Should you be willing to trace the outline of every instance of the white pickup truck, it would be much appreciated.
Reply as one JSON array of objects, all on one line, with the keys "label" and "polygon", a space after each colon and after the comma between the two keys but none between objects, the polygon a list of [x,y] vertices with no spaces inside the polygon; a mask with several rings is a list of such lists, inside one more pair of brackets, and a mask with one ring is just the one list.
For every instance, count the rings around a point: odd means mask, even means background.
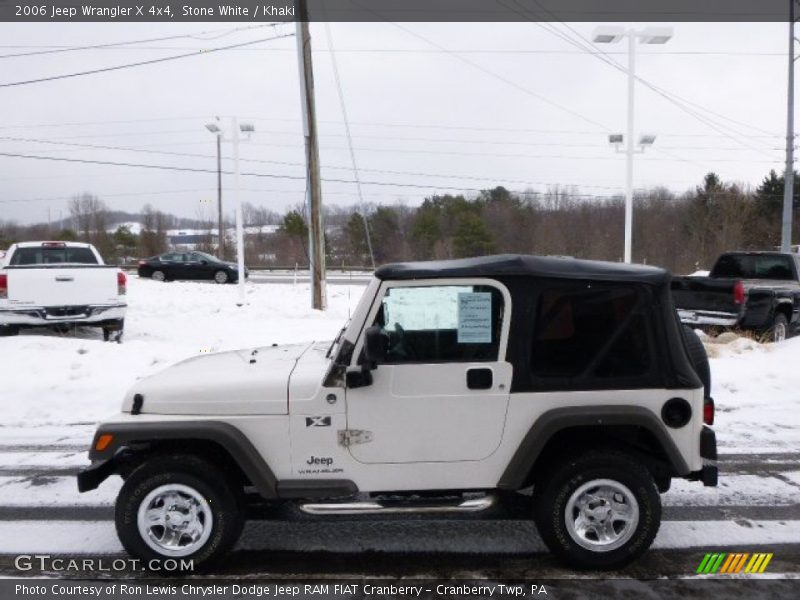
[{"label": "white pickup truck", "polygon": [[16,335],[21,328],[44,327],[62,329],[72,326],[89,326],[102,328],[105,340],[121,341],[126,310],[126,275],[115,266],[106,265],[93,245],[82,243],[44,241],[19,243],[11,246],[0,263],[0,336]]}]

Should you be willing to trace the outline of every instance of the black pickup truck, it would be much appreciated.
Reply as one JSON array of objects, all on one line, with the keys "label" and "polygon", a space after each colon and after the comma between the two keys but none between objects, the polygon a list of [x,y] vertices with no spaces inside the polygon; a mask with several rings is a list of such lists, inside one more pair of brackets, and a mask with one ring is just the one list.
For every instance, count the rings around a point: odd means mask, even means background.
[{"label": "black pickup truck", "polygon": [[703,329],[736,329],[752,331],[761,336],[763,340],[781,341],[791,334],[800,324],[800,255],[775,252],[731,252],[720,255],[708,276],[675,277],[672,282],[673,298],[681,320],[685,324]]}]

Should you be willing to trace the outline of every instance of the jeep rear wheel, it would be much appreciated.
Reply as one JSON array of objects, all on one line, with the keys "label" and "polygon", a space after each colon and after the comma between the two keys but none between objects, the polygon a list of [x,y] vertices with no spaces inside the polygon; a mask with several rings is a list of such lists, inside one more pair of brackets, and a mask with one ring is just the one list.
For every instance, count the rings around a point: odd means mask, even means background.
[{"label": "jeep rear wheel", "polygon": [[534,512],[537,529],[549,549],[570,566],[587,569],[612,569],[621,567],[637,558],[649,548],[659,528],[661,515],[661,504],[653,478],[644,466],[620,452],[613,450],[603,450],[566,460],[534,486]]},{"label": "jeep rear wheel", "polygon": [[243,524],[241,494],[225,474],[212,464],[192,456],[172,455],[147,461],[131,473],[125,482],[117,499],[115,520],[118,535],[126,552],[146,563],[154,559],[191,559],[195,568],[209,564],[230,550],[240,535]]}]

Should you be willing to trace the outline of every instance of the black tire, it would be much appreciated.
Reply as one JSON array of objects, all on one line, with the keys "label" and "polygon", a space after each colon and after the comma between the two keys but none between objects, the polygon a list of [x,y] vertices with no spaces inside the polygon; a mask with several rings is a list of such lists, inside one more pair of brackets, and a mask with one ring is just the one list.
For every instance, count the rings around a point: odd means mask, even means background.
[{"label": "black tire", "polygon": [[114,333],[114,339],[117,343],[121,343],[122,338],[124,331],[124,319],[118,319],[114,324],[109,326],[105,326],[102,328],[103,336],[104,341],[109,341]]},{"label": "black tire", "polygon": [[161,270],[156,269],[150,274],[150,278],[156,281],[164,282],[168,281],[165,273]]},{"label": "black tire", "polygon": [[[557,465],[534,486],[534,516],[538,532],[549,549],[569,566],[581,569],[606,570],[619,568],[635,560],[649,548],[659,529],[661,517],[661,504],[653,477],[644,466],[623,452],[612,449],[602,449],[569,459]],[[567,506],[572,496],[583,486],[599,480],[609,480],[617,485],[622,484],[635,499],[638,506],[638,517],[626,533],[624,525],[619,528],[623,534],[619,540],[620,546],[601,550],[599,544],[590,549],[580,544],[569,530],[567,523]],[[585,545],[593,543],[584,539]]]},{"label": "black tire", "polygon": [[20,329],[18,326],[10,325],[0,326],[0,337],[6,337],[15,336],[19,334]]},{"label": "black tire", "polygon": [[788,320],[784,314],[780,313],[776,313],[772,325],[764,337],[764,341],[774,343],[782,341],[789,338],[789,329]]},{"label": "black tire", "polygon": [[693,329],[686,325],[682,325],[683,334],[691,365],[694,369],[703,384],[705,397],[711,397],[711,376],[708,358],[706,351],[700,339]]},{"label": "black tire", "polygon": [[213,273],[213,279],[217,284],[221,284],[230,283],[231,279],[227,271],[223,270],[219,270]]},{"label": "black tire", "polygon": [[[244,522],[241,489],[221,470],[211,463],[192,455],[166,455],[151,459],[134,470],[127,478],[116,501],[115,514],[116,529],[122,545],[129,554],[143,561],[146,568],[149,560],[164,559],[191,560],[195,569],[210,565],[230,550],[239,538]],[[137,524],[139,507],[149,494],[160,487],[175,484],[188,487],[201,495],[210,509],[213,521],[210,534],[205,542],[190,553],[180,556],[158,551],[145,541]]]}]

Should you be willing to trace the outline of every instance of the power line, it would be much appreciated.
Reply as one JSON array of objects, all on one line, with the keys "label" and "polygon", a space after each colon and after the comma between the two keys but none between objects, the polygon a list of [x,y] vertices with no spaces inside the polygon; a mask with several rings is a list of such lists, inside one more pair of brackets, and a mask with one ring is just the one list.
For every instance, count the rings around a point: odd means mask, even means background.
[{"label": "power line", "polygon": [[[0,48],[22,49],[27,48],[44,50],[43,52],[21,53],[4,56],[0,55],[0,58],[90,49],[130,50],[134,51],[147,50],[157,51],[174,50],[203,50],[203,46],[141,46],[146,41],[133,41],[93,46],[77,47],[65,45],[4,45],[0,44]],[[769,51],[719,51],[685,50],[679,51],[639,52],[637,56],[727,56],[762,57],[784,57],[786,53]],[[460,54],[495,54],[504,55],[515,54],[524,55],[528,54],[559,55],[582,55],[586,52],[558,49],[486,48],[482,49],[470,48],[449,49]],[[373,53],[392,54],[443,54],[447,52],[437,49],[369,47],[336,49],[339,54]],[[295,53],[293,48],[280,48],[246,49],[241,50],[256,52],[272,52]],[[603,53],[609,56],[617,55],[624,56],[626,52],[618,51],[607,51]],[[322,53],[327,51],[321,50],[311,50],[315,53]],[[177,38],[193,36],[173,36]],[[598,49],[594,53],[602,53]]]},{"label": "power line", "polygon": [[343,119],[348,147],[352,164],[352,170],[356,183],[357,190],[362,209],[361,215],[363,222],[368,250],[373,270],[375,267],[375,262],[368,220],[363,210],[364,199],[355,152],[352,140],[342,85],[341,83],[331,30],[330,23],[326,21],[325,24],[328,46]]},{"label": "power line", "polygon": [[[534,154],[520,153],[474,152],[454,150],[443,150],[423,148],[412,149],[406,148],[394,148],[354,147],[354,150],[376,153],[419,154],[450,156],[465,156],[507,158],[551,159],[558,160],[590,160],[617,161],[621,159],[614,155]],[[111,146],[87,144],[61,143],[56,141],[36,140],[29,138],[11,138],[7,136],[0,138],[14,141],[83,147],[90,149],[105,149],[177,156],[190,158],[215,158],[210,155],[197,154]],[[769,160],[713,158],[701,159],[706,163],[751,163],[756,162],[772,164],[778,159]],[[248,162],[259,162],[289,166],[302,166],[302,163],[294,163],[287,161],[273,161],[261,159],[241,159]],[[642,157],[644,161],[666,160],[684,162],[692,162],[692,160],[662,152],[669,159],[660,159],[649,157]],[[285,147],[298,148],[299,144],[265,143],[252,142],[252,146],[267,147]],[[329,150],[349,151],[351,147],[345,146],[324,146]],[[345,167],[328,167],[328,168],[345,169]],[[358,183],[354,178],[353,183]]]},{"label": "power line", "polygon": [[47,49],[28,52],[0,55],[0,59],[23,57],[97,49],[107,49],[125,45],[135,45],[152,42],[189,38],[198,39],[198,36],[214,33],[225,32],[221,35],[207,39],[216,39],[236,32],[245,31],[267,27],[275,27],[279,24],[273,23],[245,27],[221,29],[198,32],[194,34],[185,34],[139,40],[132,40],[121,42],[117,42],[84,46],[69,46],[55,47]]},{"label": "power line", "polygon": [[423,41],[428,44],[482,72],[511,86],[518,90],[562,111],[607,131],[607,127],[595,120],[549,99],[544,96],[533,91],[515,81],[486,68],[481,65],[454,52],[423,36],[404,26],[394,22],[389,22],[390,24]]},{"label": "power line", "polygon": [[[153,150],[146,148],[141,148],[64,142],[31,138],[24,138],[4,136],[0,140],[16,141],[30,143],[38,143],[90,149],[139,152],[138,153],[173,156],[185,158],[193,158],[216,159],[215,155]],[[558,185],[554,182],[547,182],[515,179],[504,177],[480,177],[472,175],[432,173],[413,171],[361,168],[360,170],[373,173],[422,177],[459,179],[477,181],[490,181],[495,182],[499,180],[509,183],[524,185]],[[242,162],[273,164],[284,166],[301,167],[306,166],[301,162],[281,161],[247,158],[240,158]],[[607,186],[578,183],[583,187],[600,188],[618,190],[620,186]],[[326,169],[351,171],[351,167],[332,165],[321,165]]]},{"label": "power line", "polygon": [[[103,165],[153,169],[167,171],[189,172],[196,173],[216,173],[216,170],[185,167],[122,162],[71,158],[0,152],[0,156],[38,160],[44,160]],[[415,184],[381,181],[362,181],[362,185],[428,190],[455,190],[480,193],[488,189],[463,186],[450,186],[427,184]],[[242,172],[241,175],[262,178],[305,181],[305,177],[264,173]],[[322,178],[322,180],[331,183],[337,183],[352,184],[356,181],[337,178]],[[529,194],[532,190],[508,190],[520,194]],[[583,194],[579,196],[599,198],[604,196],[590,194]],[[620,195],[614,195],[607,198],[616,198]],[[227,171],[222,171],[226,174],[231,174]],[[572,195],[578,197],[577,193]]]},{"label": "power line", "polygon": [[176,55],[121,65],[47,77],[21,81],[5,83],[0,83],[0,88],[12,87],[72,78],[76,77],[120,70],[129,68],[154,64],[228,50],[235,48],[252,45],[269,41],[290,37],[294,35],[293,33],[279,35],[222,47],[213,48],[200,52],[193,52]]},{"label": "power line", "polygon": [[[524,134],[528,133],[562,135],[605,135],[607,130],[548,129],[515,127],[489,127],[458,125],[356,121],[349,120],[350,126],[417,129],[491,132]],[[42,128],[53,128],[116,124],[193,120],[201,120],[207,118],[207,114],[190,117],[168,117],[97,121],[4,125],[0,126],[0,130]],[[659,137],[714,138],[728,137],[726,135],[706,133],[677,133],[659,132]],[[186,133],[195,131],[195,129],[187,130],[147,132],[127,132],[120,134],[83,135],[79,137],[112,137],[116,135],[147,135],[163,133]],[[300,119],[271,117],[251,117],[248,119],[260,122],[274,121],[290,123],[299,123]],[[741,134],[740,137],[754,139],[784,138],[784,134],[749,135]],[[268,133],[292,135],[297,135],[297,131],[270,130]],[[343,121],[333,120],[319,120],[320,123],[342,125]],[[344,134],[321,134],[326,137]],[[368,137],[362,134],[357,137]]]},{"label": "power line", "polygon": [[[699,121],[744,146],[749,147],[755,151],[764,154],[764,152],[737,139],[732,135],[724,131],[724,126],[716,123],[710,118],[698,113],[687,105],[692,104],[709,113],[730,121],[735,121],[712,110],[686,100],[651,83],[638,75],[634,75],[635,79],[685,112]],[[568,24],[558,21],[562,25],[573,33],[574,37],[560,31],[552,23],[539,23],[528,18],[533,24],[558,37],[566,42],[595,57],[623,73],[628,73],[626,69],[604,51],[595,48],[578,32]],[[515,4],[520,7],[522,11],[514,11],[523,16],[528,12],[526,8],[520,4],[518,0],[510,0]],[[533,0],[537,5],[552,16],[555,16],[537,1]],[[764,131],[752,125],[742,124],[755,130]],[[505,8],[514,9],[503,4],[501,0],[495,1]],[[728,127],[734,134],[741,134]]]}]

